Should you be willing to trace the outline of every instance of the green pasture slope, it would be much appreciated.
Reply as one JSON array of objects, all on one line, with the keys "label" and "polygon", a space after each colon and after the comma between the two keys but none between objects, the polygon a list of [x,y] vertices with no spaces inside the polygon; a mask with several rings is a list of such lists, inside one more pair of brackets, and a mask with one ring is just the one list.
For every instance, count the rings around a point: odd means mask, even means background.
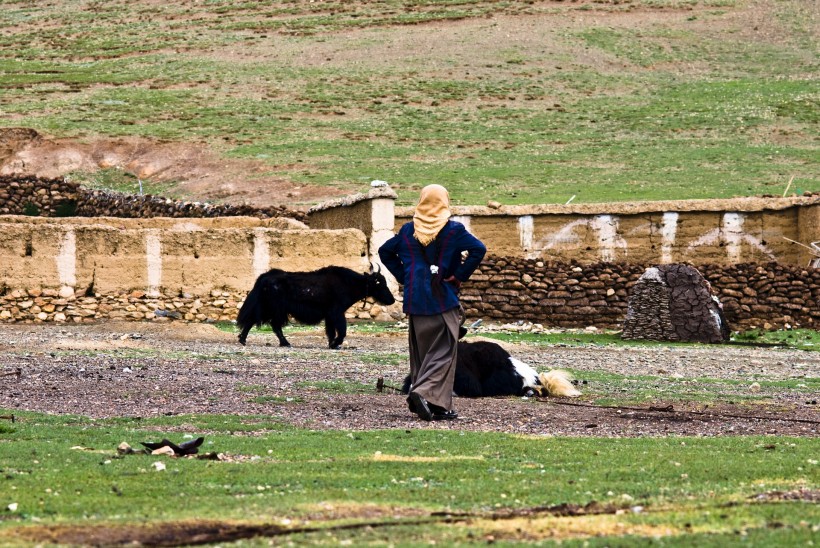
[{"label": "green pasture slope", "polygon": [[[389,181],[399,194],[399,204],[411,205],[421,185],[436,181],[449,187],[457,204],[485,204],[490,198],[505,204],[592,202],[782,195],[791,179],[790,193],[820,190],[818,151],[820,108],[817,4],[815,0],[644,0],[548,2],[528,0],[489,1],[236,1],[168,2],[61,0],[38,2],[0,0],[0,127],[30,127],[54,137],[132,136],[207,144],[224,156],[264,161],[269,174],[301,184],[329,185],[352,193],[375,178]],[[73,179],[99,185],[93,174],[75,173]],[[122,190],[135,191],[134,179],[124,179]],[[157,188],[174,195],[174,181]]]}]

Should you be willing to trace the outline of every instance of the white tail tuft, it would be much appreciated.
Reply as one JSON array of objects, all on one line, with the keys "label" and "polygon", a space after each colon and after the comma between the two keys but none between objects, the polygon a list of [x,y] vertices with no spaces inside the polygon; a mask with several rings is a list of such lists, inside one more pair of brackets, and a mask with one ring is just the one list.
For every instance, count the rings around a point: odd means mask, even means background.
[{"label": "white tail tuft", "polygon": [[553,370],[539,375],[539,379],[541,383],[546,389],[549,396],[566,397],[576,397],[581,395],[581,392],[577,390],[571,382],[569,373],[562,370]]}]

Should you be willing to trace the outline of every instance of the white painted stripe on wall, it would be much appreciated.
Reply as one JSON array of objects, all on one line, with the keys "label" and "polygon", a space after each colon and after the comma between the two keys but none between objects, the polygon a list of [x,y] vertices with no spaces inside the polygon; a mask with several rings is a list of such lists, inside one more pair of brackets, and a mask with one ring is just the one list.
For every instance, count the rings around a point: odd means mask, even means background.
[{"label": "white painted stripe on wall", "polygon": [[62,287],[66,287],[75,288],[76,284],[76,235],[73,228],[69,228],[64,235],[59,247],[58,255],[55,258],[59,282]]},{"label": "white painted stripe on wall", "polygon": [[533,249],[534,227],[534,223],[533,216],[529,215],[518,217],[518,225],[520,244],[523,251],[528,258],[532,255]]},{"label": "white painted stripe on wall", "polygon": [[266,230],[261,228],[254,229],[253,261],[252,266],[255,279],[269,270],[270,260],[270,253]]},{"label": "white painted stripe on wall", "polygon": [[451,220],[458,222],[464,225],[467,231],[471,232],[471,216],[462,216],[452,215]]},{"label": "white painted stripe on wall", "polygon": [[618,219],[611,215],[597,215],[592,220],[590,224],[593,229],[597,231],[600,249],[600,257],[603,262],[614,262],[617,258],[617,249],[620,248],[625,250],[627,246],[626,242],[618,233]]},{"label": "white painted stripe on wall", "polygon": [[743,226],[745,218],[743,214],[735,212],[725,212],[723,218],[723,240],[726,245],[727,257],[728,261],[732,264],[740,263],[742,256],[742,242],[744,238],[743,230]]},{"label": "white painted stripe on wall", "polygon": [[668,264],[673,262],[672,251],[675,241],[679,214],[676,212],[664,212],[661,231],[662,238],[661,263]]},{"label": "white painted stripe on wall", "polygon": [[162,255],[161,232],[157,229],[147,230],[145,235],[146,251],[147,277],[148,286],[147,291],[148,295],[154,297],[159,295],[160,291],[162,276]]}]

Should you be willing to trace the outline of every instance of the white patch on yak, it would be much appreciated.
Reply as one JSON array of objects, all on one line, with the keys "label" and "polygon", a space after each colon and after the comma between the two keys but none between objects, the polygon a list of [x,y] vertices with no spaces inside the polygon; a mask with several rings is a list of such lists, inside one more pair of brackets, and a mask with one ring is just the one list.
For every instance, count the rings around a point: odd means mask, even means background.
[{"label": "white patch on yak", "polygon": [[539,384],[538,373],[529,365],[515,358],[511,357],[509,359],[515,370],[524,380],[524,385],[530,387],[535,387]]}]

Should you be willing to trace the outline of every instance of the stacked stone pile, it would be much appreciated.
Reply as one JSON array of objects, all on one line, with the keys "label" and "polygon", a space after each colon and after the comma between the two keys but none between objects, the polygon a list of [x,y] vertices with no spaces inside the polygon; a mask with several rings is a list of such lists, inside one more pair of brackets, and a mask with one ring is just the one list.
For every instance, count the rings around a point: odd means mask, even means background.
[{"label": "stacked stone pile", "polygon": [[143,291],[135,291],[106,295],[76,295],[51,289],[11,290],[0,297],[0,321],[33,323],[48,322],[81,323],[106,319],[163,321],[182,320],[193,322],[230,321],[235,319],[244,294],[219,291],[212,291],[209,295],[197,297],[190,295],[167,295],[149,296]]},{"label": "stacked stone pile", "polygon": [[[462,300],[470,322],[479,318],[499,322],[527,321],[551,327],[580,328],[591,326],[620,329],[627,315],[629,299],[647,265],[605,263],[587,264],[548,262],[517,258],[488,257],[462,289]],[[192,322],[234,320],[246,293],[242,292],[215,291],[208,295],[173,294],[150,296],[139,290],[110,294],[75,294],[70,290],[0,287],[0,322],[82,322],[112,318],[163,321],[175,320]],[[763,264],[746,263],[732,266],[700,265],[699,269],[722,304],[725,317],[734,329],[753,327],[768,329],[788,326],[814,328],[820,327],[820,269],[803,268],[775,263]],[[353,306],[348,312],[348,318],[387,320],[385,313],[374,304]]]},{"label": "stacked stone pile", "polygon": [[[5,290],[0,286],[0,322],[13,323],[41,323],[46,322],[69,323],[87,323],[109,319],[138,321],[147,320],[160,322],[175,321],[198,322],[234,321],[246,296],[245,292],[214,290],[203,296],[169,293],[149,296],[145,291],[135,290],[113,294],[75,294],[68,288],[59,291],[52,289]],[[365,303],[352,307],[347,314],[347,319],[373,319],[390,322],[390,316],[369,298]]]},{"label": "stacked stone pile", "polygon": [[674,327],[670,312],[670,289],[665,280],[648,277],[647,274],[658,269],[649,269],[633,287],[630,297],[623,329],[622,338],[627,339],[644,339],[664,341],[677,341],[681,340]]},{"label": "stacked stone pile", "polygon": [[717,298],[712,293],[710,285],[696,268],[683,264],[671,264],[648,268],[632,288],[622,334],[623,339],[639,339],[717,343],[727,340],[729,336],[729,327]]},{"label": "stacked stone pile", "polygon": [[469,317],[481,317],[499,320],[528,320],[546,325],[569,327],[582,327],[590,325],[615,328],[625,316],[629,290],[644,270],[641,265],[598,263],[589,265],[572,264],[505,257],[487,257],[462,290],[462,300]]},{"label": "stacked stone pile", "polygon": [[717,265],[699,265],[699,269],[710,283],[723,305],[724,313],[731,324],[738,322],[745,325],[755,324],[766,329],[787,325],[817,328],[820,324],[820,269],[769,262],[764,264],[748,263],[727,266]]},{"label": "stacked stone pile", "polygon": [[0,178],[0,214],[29,215],[51,217],[59,216],[149,218],[159,217],[188,218],[247,216],[263,218],[290,217],[305,222],[306,214],[283,207],[258,208],[245,205],[231,205],[181,201],[150,195],[132,195],[108,191],[86,189],[75,183],[59,179],[45,179],[34,177],[7,176]]},{"label": "stacked stone pile", "polygon": [[[627,313],[629,299],[637,282],[649,265],[612,263],[581,264],[537,261],[529,259],[488,256],[462,290],[462,299],[469,318],[484,318],[500,321],[525,320],[549,326],[621,328]],[[698,268],[723,306],[724,316],[733,328],[757,326],[767,329],[786,326],[816,328],[820,323],[820,270],[776,263],[761,264],[746,263],[735,265],[699,265]]]}]

